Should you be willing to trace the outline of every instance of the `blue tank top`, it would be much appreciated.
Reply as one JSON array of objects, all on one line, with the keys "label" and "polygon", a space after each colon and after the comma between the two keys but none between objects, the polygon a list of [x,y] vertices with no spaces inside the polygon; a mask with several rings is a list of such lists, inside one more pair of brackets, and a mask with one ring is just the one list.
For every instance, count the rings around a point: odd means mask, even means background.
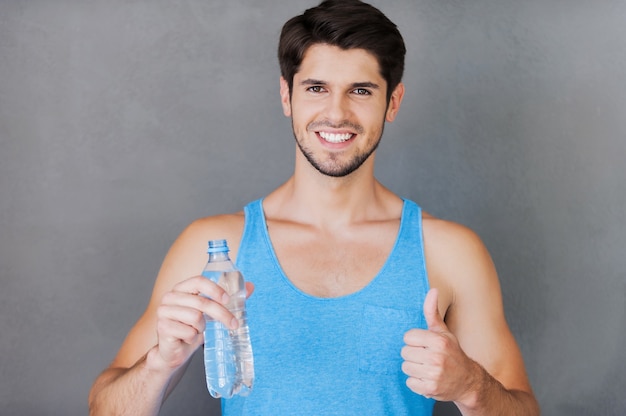
[{"label": "blue tank top", "polygon": [[423,254],[421,209],[414,203],[405,199],[398,236],[392,251],[379,273],[366,287],[355,293],[335,298],[320,298],[305,293],[294,286],[282,271],[269,238],[261,200],[256,200],[245,207],[245,225],[236,261],[246,280],[255,283],[255,292],[247,302],[248,318],[254,355],[255,373],[254,387],[249,396],[222,400],[223,416],[246,415],[343,415],[431,415],[435,401],[412,392],[406,386],[406,376],[401,369],[404,332],[412,328],[426,328],[422,309],[424,299],[429,287]]}]

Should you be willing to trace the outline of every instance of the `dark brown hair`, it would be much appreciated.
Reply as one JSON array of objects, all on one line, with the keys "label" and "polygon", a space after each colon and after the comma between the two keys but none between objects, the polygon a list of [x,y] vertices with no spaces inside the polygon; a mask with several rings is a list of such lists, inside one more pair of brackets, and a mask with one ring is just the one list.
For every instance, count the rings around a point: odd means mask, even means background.
[{"label": "dark brown hair", "polygon": [[395,24],[376,8],[366,3],[356,0],[325,0],[316,7],[307,10],[301,15],[294,17],[285,23],[280,36],[278,55],[281,73],[292,91],[294,74],[298,71],[306,50],[312,45],[321,43],[339,47],[343,49],[363,49],[372,54],[378,60],[381,76],[387,81],[387,100],[402,78],[406,49],[401,35]]}]

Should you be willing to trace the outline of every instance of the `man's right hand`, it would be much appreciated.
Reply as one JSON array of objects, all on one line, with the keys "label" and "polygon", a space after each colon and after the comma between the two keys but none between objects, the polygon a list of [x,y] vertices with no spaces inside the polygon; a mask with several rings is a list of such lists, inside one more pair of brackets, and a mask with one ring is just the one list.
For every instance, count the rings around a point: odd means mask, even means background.
[{"label": "man's right hand", "polygon": [[[239,321],[228,310],[225,306],[228,302],[229,296],[221,287],[214,282],[202,276],[195,276],[177,284],[162,297],[161,303],[157,309],[157,330],[158,344],[155,352],[158,352],[159,361],[170,369],[178,368],[184,364],[204,341],[203,333],[205,326],[205,315],[223,323],[227,328],[236,329]],[[253,283],[246,282],[247,297],[251,294],[254,289]]]}]

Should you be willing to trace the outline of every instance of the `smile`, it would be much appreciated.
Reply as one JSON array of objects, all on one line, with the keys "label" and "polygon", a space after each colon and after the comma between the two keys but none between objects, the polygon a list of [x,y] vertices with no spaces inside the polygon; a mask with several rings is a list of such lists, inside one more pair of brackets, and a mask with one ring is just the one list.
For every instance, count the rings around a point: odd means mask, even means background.
[{"label": "smile", "polygon": [[353,137],[354,135],[351,133],[346,133],[340,134],[324,132],[318,132],[319,136],[326,141],[332,143],[341,143],[347,141]]}]

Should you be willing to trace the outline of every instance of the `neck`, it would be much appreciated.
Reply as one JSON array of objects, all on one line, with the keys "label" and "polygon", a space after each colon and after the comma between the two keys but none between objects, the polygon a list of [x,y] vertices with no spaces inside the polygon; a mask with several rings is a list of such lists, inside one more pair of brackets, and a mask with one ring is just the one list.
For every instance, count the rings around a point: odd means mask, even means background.
[{"label": "neck", "polygon": [[264,204],[267,215],[273,217],[301,223],[307,223],[322,228],[342,227],[365,221],[378,220],[395,215],[398,209],[400,199],[376,180],[373,173],[374,154],[354,172],[347,176],[338,178],[324,175],[311,166],[306,160],[297,162],[294,174],[289,180],[266,198]]}]

